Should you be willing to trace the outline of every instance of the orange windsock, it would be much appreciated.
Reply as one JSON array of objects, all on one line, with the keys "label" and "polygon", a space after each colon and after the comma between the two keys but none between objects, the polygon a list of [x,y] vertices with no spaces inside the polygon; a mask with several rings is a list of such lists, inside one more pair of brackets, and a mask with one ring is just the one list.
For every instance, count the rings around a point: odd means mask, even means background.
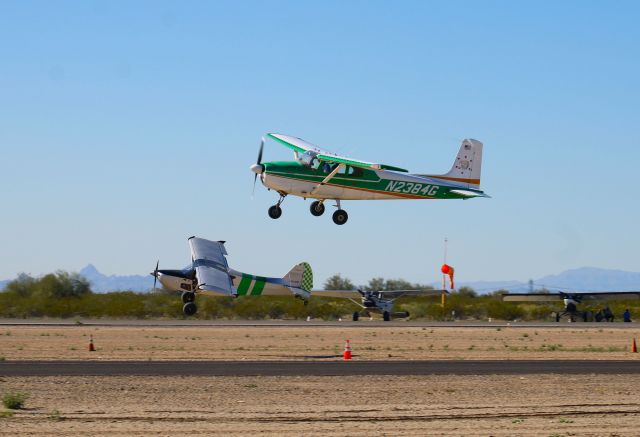
[{"label": "orange windsock", "polygon": [[454,290],[454,269],[453,267],[448,265],[449,264],[443,264],[441,268],[441,272],[446,275],[448,275],[450,280],[450,288]]}]

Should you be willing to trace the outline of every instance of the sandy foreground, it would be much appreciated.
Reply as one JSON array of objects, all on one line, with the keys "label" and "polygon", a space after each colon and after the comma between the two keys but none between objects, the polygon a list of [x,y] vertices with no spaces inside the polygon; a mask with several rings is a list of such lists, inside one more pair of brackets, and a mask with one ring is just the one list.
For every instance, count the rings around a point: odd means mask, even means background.
[{"label": "sandy foreground", "polygon": [[[165,327],[67,326],[63,327],[11,326],[0,328],[0,359],[15,360],[91,359],[102,360],[279,360],[340,359],[346,339],[350,340],[354,355],[359,359],[371,360],[398,359],[422,360],[437,359],[634,359],[639,357],[629,352],[634,337],[640,340],[640,327],[620,328],[581,328],[577,325],[564,328],[523,328],[381,327],[362,328],[356,327],[241,326]],[[97,352],[88,352],[90,336],[94,341]]]},{"label": "sandy foreground", "polygon": [[[185,377],[0,377],[0,395],[17,391],[29,394],[24,410],[0,413],[0,435],[231,435],[399,435],[558,436],[580,435],[627,436],[640,435],[640,375],[419,376],[310,377]],[[527,328],[373,327],[365,329],[350,327],[99,327],[77,326],[55,327],[12,326],[0,328],[0,359],[17,360],[89,359],[94,360],[296,360],[339,360],[346,338],[351,340],[355,360],[414,359],[626,359],[640,361],[639,354],[629,352],[633,336],[640,340],[640,328],[599,328]],[[89,336],[93,336],[97,352],[88,352]]]},{"label": "sandy foreground", "polygon": [[640,399],[637,393],[640,376],[531,376],[520,377],[509,376],[421,377],[214,377],[208,378],[180,377],[158,378],[112,377],[104,378],[88,377],[5,378],[0,383],[1,391],[19,390],[30,394],[26,410],[20,410],[11,417],[0,418],[0,435],[212,435],[401,435],[548,436],[631,436],[640,434]]}]

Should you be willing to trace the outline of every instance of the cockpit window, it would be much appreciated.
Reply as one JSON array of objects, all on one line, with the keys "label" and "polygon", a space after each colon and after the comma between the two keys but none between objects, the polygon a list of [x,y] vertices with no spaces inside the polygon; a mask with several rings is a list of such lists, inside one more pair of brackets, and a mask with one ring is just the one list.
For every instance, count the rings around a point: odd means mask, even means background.
[{"label": "cockpit window", "polygon": [[317,153],[311,150],[307,151],[298,158],[298,161],[304,166],[308,168],[312,168],[317,169],[319,165],[319,162],[317,158]]}]

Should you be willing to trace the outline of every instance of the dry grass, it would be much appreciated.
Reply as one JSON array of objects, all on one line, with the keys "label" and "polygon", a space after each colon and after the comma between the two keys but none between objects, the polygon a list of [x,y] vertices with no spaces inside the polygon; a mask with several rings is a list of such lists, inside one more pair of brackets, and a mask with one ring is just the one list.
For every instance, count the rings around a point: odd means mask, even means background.
[{"label": "dry grass", "polygon": [[[640,338],[640,328],[599,329],[575,327],[557,328],[463,328],[441,327],[430,328],[412,327],[373,327],[365,329],[354,327],[274,327],[270,326],[248,327],[241,326],[233,327],[204,326],[200,327],[91,327],[87,326],[43,327],[24,326],[4,328],[0,333],[0,356],[7,360],[99,359],[104,360],[209,360],[251,360],[316,359],[341,355],[346,339],[350,339],[356,359],[564,359],[626,359],[638,356],[629,352],[632,338]],[[98,351],[88,352],[89,335],[92,335]]]}]

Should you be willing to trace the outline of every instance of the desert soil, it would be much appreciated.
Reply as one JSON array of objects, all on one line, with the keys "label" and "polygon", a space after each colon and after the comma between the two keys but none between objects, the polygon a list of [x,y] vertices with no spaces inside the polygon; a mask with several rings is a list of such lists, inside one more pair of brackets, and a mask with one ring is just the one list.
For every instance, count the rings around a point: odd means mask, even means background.
[{"label": "desert soil", "polygon": [[[528,375],[524,376],[417,376],[309,377],[0,377],[0,396],[10,392],[23,392],[29,394],[24,410],[0,412],[0,435],[258,435],[354,435],[609,436],[640,435],[640,375]],[[633,337],[640,339],[639,328],[599,328],[528,328],[372,327],[368,329],[348,327],[99,327],[77,326],[56,327],[12,326],[0,329],[0,359],[15,360],[91,359],[96,360],[278,360],[339,359],[346,338],[351,340],[356,360],[401,359],[622,359],[639,360],[638,355],[629,352]],[[97,352],[88,352],[89,336],[93,336]]]},{"label": "desert soil", "polygon": [[[191,327],[105,327],[73,326],[59,327],[13,326],[0,328],[0,359],[15,360],[93,359],[100,360],[277,360],[340,359],[346,339],[350,339],[353,352],[357,358],[366,360],[403,359],[417,360],[430,359],[632,359],[638,356],[629,352],[634,337],[640,340],[640,327],[607,329],[605,325],[601,328],[568,327],[564,328],[461,328],[443,327],[424,328],[418,327],[373,327],[365,329],[354,327],[299,327],[245,326],[221,327],[217,326]],[[87,346],[92,335],[97,351],[90,353]]]},{"label": "desert soil", "polygon": [[0,392],[18,391],[30,394],[25,409],[0,419],[0,435],[213,435],[431,435],[486,436],[628,436],[640,434],[640,399],[637,393],[640,376],[588,376],[531,375],[527,376],[328,377],[152,377],[90,377],[2,378]]}]

